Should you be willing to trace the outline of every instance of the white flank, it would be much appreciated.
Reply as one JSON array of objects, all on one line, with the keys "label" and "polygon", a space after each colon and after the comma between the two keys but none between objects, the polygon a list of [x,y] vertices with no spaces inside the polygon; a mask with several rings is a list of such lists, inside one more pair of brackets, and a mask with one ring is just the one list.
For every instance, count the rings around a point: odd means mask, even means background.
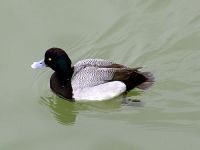
[{"label": "white flank", "polygon": [[75,98],[75,100],[87,100],[100,101],[110,99],[120,95],[121,94],[126,91],[126,86],[123,82],[117,81],[112,81],[114,82],[110,82],[98,85],[93,87],[89,87],[81,89],[77,89],[73,90],[73,98]]}]

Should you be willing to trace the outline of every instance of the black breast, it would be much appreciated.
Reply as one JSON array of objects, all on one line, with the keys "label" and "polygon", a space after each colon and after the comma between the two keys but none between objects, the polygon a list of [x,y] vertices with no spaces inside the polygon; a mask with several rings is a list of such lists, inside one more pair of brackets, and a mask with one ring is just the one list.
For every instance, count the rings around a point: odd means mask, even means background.
[{"label": "black breast", "polygon": [[73,96],[71,83],[71,79],[67,79],[66,75],[65,77],[56,73],[57,72],[54,72],[51,77],[50,82],[50,87],[55,94],[62,98],[64,98],[70,101],[74,101],[75,100],[71,97]]}]

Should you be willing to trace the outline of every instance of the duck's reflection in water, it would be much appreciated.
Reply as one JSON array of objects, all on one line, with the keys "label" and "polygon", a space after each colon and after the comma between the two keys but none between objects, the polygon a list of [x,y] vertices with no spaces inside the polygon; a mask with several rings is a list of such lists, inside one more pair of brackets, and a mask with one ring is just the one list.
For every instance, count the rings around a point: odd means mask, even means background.
[{"label": "duck's reflection in water", "polygon": [[75,107],[75,103],[69,102],[65,100],[63,100],[59,98],[56,96],[50,96],[48,97],[41,97],[40,103],[43,104],[44,104],[50,108],[50,111],[58,122],[65,125],[71,125],[75,123],[76,119],[77,112],[76,111]]},{"label": "duck's reflection in water", "polygon": [[[134,106],[139,107],[143,106],[143,102],[140,100],[138,100],[130,99],[134,101],[132,101],[128,100],[125,104],[123,100],[122,102],[123,97],[121,96],[118,97],[110,100],[102,101],[97,101],[87,102],[89,101],[81,102],[70,102],[66,100],[64,100],[54,95],[46,97],[41,97],[40,103],[49,107],[50,109],[50,111],[58,122],[64,125],[72,125],[76,122],[76,118],[79,113],[86,111],[91,113],[95,112],[101,112],[105,113],[114,111],[114,110],[118,111],[120,109],[124,106]],[[135,91],[130,93],[129,92],[128,96],[135,96],[140,95],[140,92]]]}]

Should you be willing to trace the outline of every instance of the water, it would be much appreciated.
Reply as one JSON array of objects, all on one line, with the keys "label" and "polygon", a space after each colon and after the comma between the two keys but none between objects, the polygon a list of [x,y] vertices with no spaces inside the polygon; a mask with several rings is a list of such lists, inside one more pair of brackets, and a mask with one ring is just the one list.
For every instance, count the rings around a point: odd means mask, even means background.
[{"label": "water", "polygon": [[[199,81],[200,71],[199,67],[200,45],[200,2],[195,0],[167,0],[122,0],[90,0],[80,1],[76,0],[46,1],[32,1],[28,0],[10,1],[0,0],[0,16],[1,20],[0,33],[1,48],[0,63],[1,76],[0,81],[1,88],[0,99],[0,150],[47,150],[63,149],[86,150],[108,150],[112,149],[119,150],[165,150],[174,149],[179,150],[198,149],[200,145],[199,141],[200,135],[200,116]],[[54,46],[66,49],[73,62],[86,58],[103,58],[135,67],[143,65],[145,71],[152,71],[156,78],[156,84],[150,90],[143,92],[135,90],[129,93],[129,97],[142,100],[142,104],[138,106],[131,106],[121,105],[121,97],[103,102],[81,103],[71,103],[58,98],[49,89],[48,84],[52,71],[47,69],[35,71],[30,68],[31,63],[42,58],[45,50]]]}]

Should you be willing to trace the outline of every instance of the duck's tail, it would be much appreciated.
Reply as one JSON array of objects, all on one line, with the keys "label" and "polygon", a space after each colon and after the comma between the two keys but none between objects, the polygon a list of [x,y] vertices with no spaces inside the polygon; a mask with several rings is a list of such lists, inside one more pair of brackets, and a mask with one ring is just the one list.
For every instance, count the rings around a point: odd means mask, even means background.
[{"label": "duck's tail", "polygon": [[146,81],[142,83],[137,86],[136,87],[140,89],[145,90],[149,88],[154,84],[155,80],[155,79],[152,73],[150,72],[140,72],[140,74],[144,76],[146,79]]}]

